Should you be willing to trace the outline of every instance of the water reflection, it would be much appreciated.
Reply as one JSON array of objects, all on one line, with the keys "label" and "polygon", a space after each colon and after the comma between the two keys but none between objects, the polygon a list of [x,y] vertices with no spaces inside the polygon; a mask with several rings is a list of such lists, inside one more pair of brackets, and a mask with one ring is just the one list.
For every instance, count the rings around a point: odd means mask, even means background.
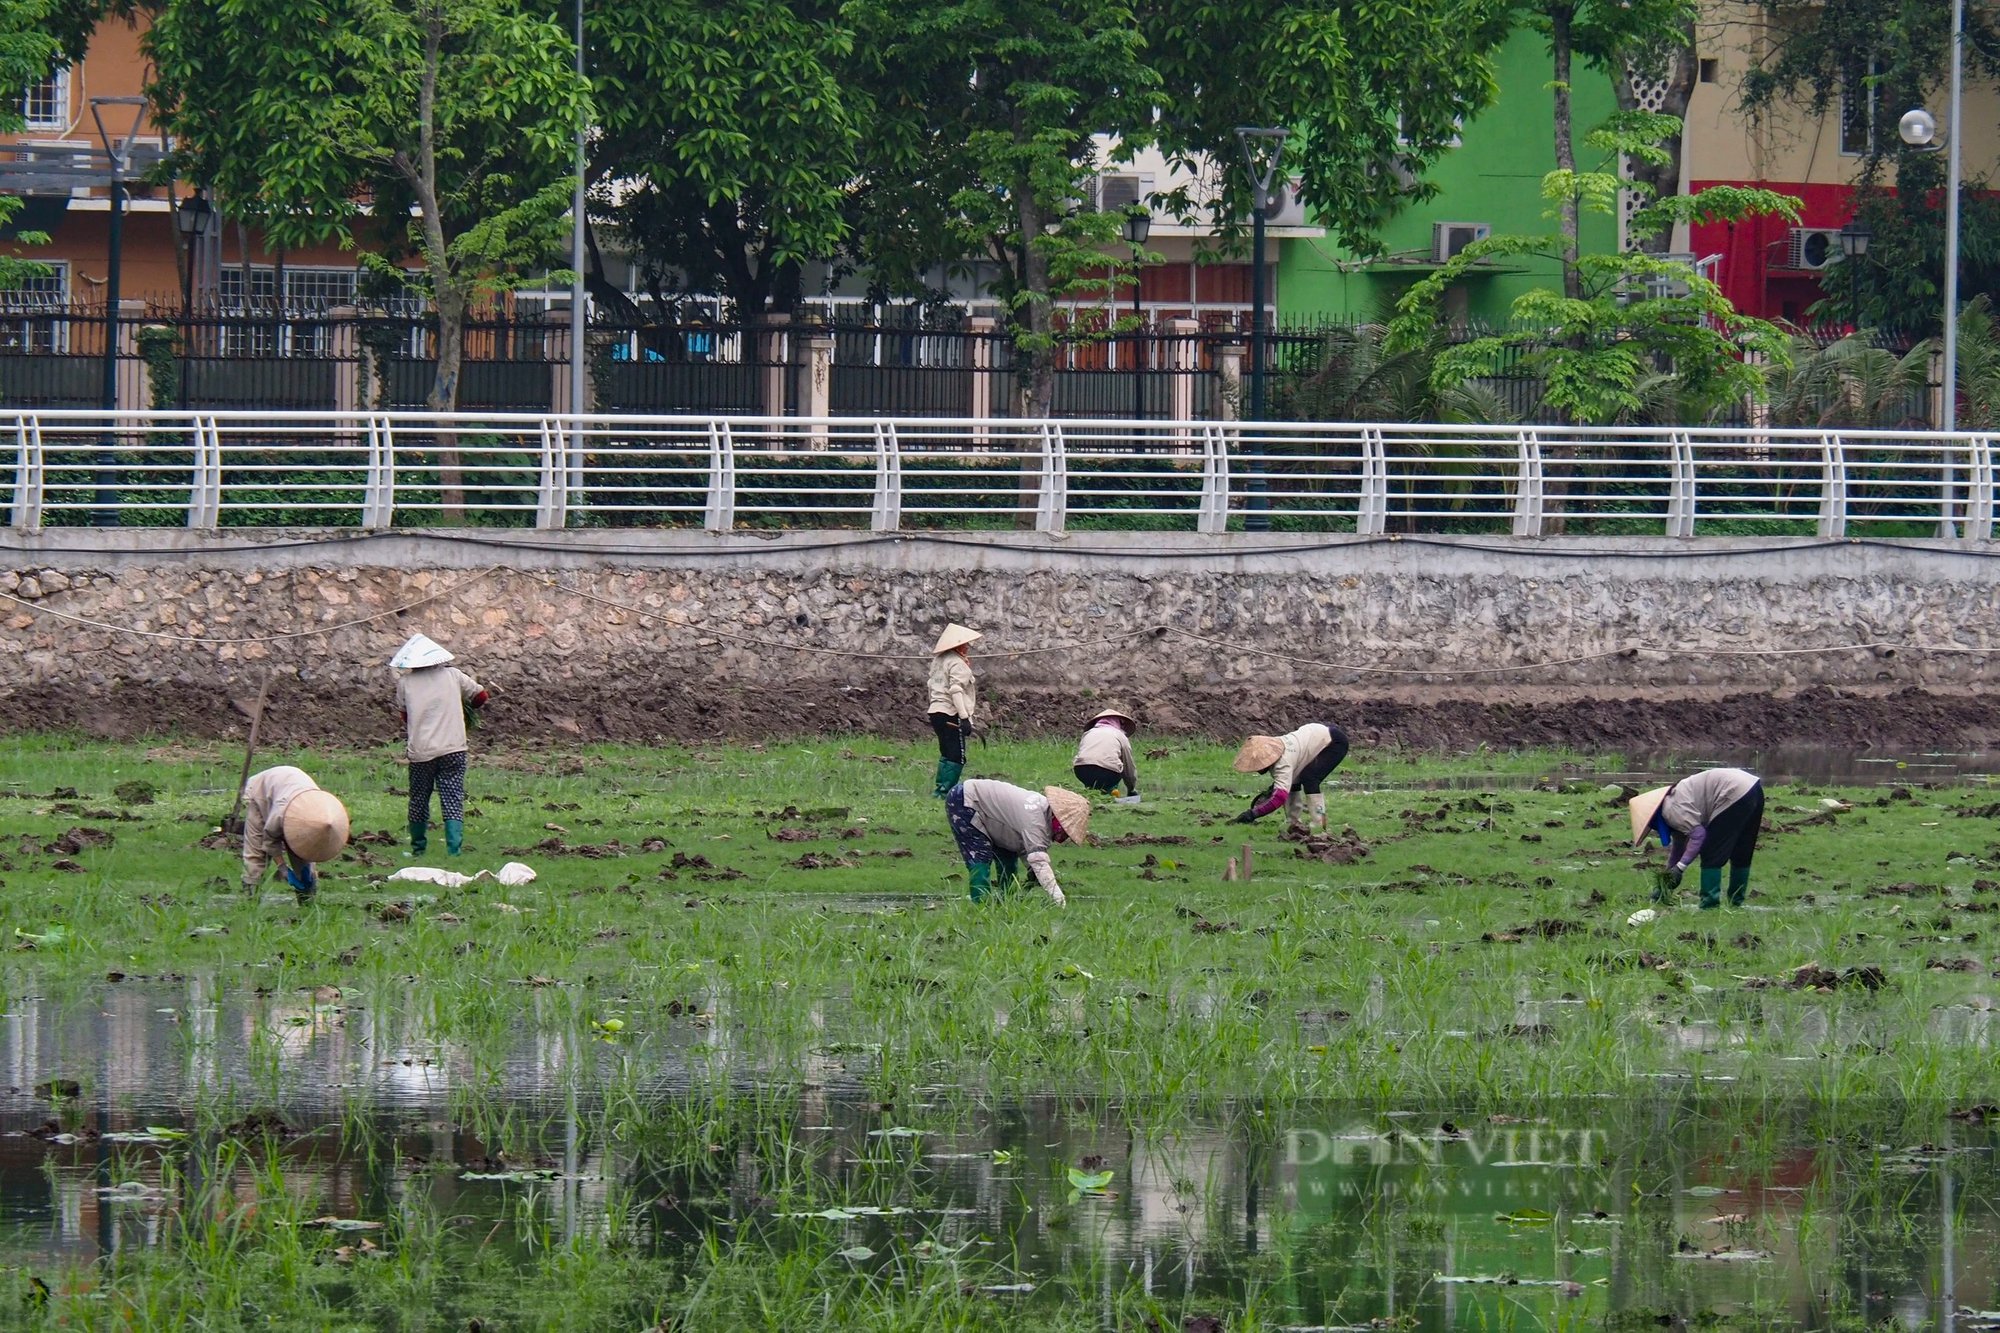
[{"label": "water reflection", "polygon": [[[709,1232],[752,1237],[776,1250],[814,1240],[886,1263],[925,1244],[1003,1255],[1031,1300],[1086,1301],[1109,1314],[1120,1292],[1143,1292],[1221,1313],[1241,1309],[1251,1293],[1284,1324],[1353,1327],[1388,1319],[1422,1330],[1591,1323],[1623,1311],[1639,1322],[1737,1317],[1823,1327],[1851,1318],[1945,1325],[1956,1306],[2000,1307],[2000,1178],[1993,1129],[1933,1114],[1905,1122],[1895,1107],[1722,1101],[1695,1091],[1493,1108],[1222,1105],[1207,1112],[1054,1095],[990,1104],[949,1088],[909,1089],[889,1102],[851,1083],[829,1058],[810,1081],[739,1078],[733,1090],[704,1084],[714,1028],[632,1052],[561,1027],[509,1029],[499,1060],[435,1038],[412,997],[216,996],[208,982],[168,986],[120,987],[83,1006],[23,998],[4,1019],[8,1090],[0,1101],[0,1265],[42,1270],[169,1242],[168,1220],[212,1183],[253,1204],[271,1161],[308,1214],[378,1221],[414,1213],[454,1219],[453,1237],[528,1261],[534,1219],[562,1238],[601,1235],[614,1217],[652,1261],[670,1269]],[[1938,1011],[1983,1042],[1988,1009]],[[1070,1170],[1112,1172],[1103,1191],[1076,1190]],[[74,1078],[79,1095],[59,1106],[36,1088]],[[1680,1038],[1727,1047],[1735,1023]],[[1523,1017],[1559,1015],[1521,995]]]}]

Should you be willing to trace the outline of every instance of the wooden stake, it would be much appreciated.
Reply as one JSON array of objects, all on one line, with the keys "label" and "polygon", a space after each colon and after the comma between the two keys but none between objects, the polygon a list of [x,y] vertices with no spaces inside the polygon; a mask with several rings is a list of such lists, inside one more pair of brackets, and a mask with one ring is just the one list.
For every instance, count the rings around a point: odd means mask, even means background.
[{"label": "wooden stake", "polygon": [[1245,843],[1242,848],[1241,857],[1242,879],[1247,882],[1253,878],[1253,848],[1251,843]]},{"label": "wooden stake", "polygon": [[1239,871],[1238,860],[1234,857],[1230,857],[1222,877],[1224,882],[1236,882],[1239,878]]}]

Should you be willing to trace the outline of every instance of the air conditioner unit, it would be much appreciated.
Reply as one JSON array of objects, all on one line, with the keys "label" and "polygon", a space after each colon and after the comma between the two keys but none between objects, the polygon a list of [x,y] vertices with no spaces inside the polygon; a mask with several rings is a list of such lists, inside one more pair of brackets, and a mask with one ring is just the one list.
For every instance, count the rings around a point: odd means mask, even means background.
[{"label": "air conditioner unit", "polygon": [[1106,173],[1098,176],[1098,211],[1108,213],[1123,213],[1142,203],[1149,192],[1150,178],[1133,173]]},{"label": "air conditioner unit", "polygon": [[1793,227],[1788,230],[1784,265],[1787,269],[1801,271],[1822,271],[1843,256],[1840,246],[1840,230],[1836,228],[1819,228]]},{"label": "air conditioner unit", "polygon": [[1438,222],[1433,224],[1433,244],[1432,257],[1434,262],[1443,263],[1456,256],[1471,243],[1488,238],[1491,232],[1491,224],[1479,223]]}]

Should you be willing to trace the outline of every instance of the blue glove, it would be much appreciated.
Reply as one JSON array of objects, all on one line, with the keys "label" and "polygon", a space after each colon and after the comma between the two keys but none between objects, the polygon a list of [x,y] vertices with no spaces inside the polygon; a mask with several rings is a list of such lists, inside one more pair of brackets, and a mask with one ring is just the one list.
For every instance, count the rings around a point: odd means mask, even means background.
[{"label": "blue glove", "polygon": [[310,895],[316,892],[316,877],[310,866],[305,869],[302,875],[287,864],[283,871],[285,880],[297,893]]}]

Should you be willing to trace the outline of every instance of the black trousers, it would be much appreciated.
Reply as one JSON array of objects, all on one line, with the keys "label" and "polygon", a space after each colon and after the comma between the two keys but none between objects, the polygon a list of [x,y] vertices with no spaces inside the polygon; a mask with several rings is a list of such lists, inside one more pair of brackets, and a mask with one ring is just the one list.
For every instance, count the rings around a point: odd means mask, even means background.
[{"label": "black trousers", "polygon": [[1123,780],[1122,772],[1088,764],[1078,764],[1073,767],[1073,771],[1080,784],[1091,790],[1106,793],[1116,790]]},{"label": "black trousers", "polygon": [[1708,824],[1708,832],[1700,853],[1702,869],[1718,869],[1727,864],[1734,870],[1746,871],[1750,868],[1764,812],[1765,797],[1759,781]]},{"label": "black trousers", "polygon": [[931,713],[928,718],[938,739],[941,760],[963,764],[966,759],[965,738],[960,725],[960,721],[955,715],[942,713]]},{"label": "black trousers", "polygon": [[1324,781],[1344,759],[1349,750],[1349,740],[1340,728],[1327,724],[1332,743],[1295,775],[1290,791],[1308,794],[1320,794]]}]

